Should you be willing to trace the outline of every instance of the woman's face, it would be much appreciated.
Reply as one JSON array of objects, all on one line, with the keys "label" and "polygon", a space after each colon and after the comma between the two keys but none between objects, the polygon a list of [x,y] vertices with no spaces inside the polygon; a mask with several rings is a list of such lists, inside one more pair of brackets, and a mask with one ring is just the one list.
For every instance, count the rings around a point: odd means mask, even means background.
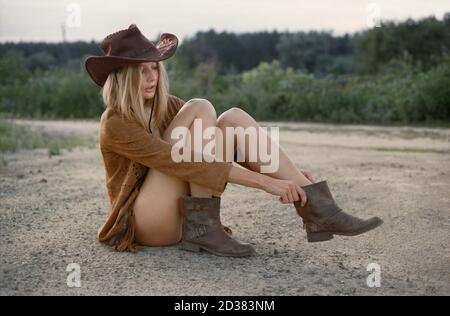
[{"label": "woman's face", "polygon": [[152,99],[155,94],[159,75],[158,66],[157,62],[150,62],[146,63],[139,64],[141,65],[141,86],[140,86],[142,94],[145,100]]}]

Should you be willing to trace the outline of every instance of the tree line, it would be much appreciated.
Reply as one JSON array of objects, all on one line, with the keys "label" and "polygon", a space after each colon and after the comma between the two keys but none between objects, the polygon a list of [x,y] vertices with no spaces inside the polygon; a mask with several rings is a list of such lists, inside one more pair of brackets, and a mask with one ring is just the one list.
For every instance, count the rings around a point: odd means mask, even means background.
[{"label": "tree line", "polygon": [[[166,61],[173,93],[185,98],[200,96],[213,98],[219,109],[224,110],[230,106],[239,105],[246,108],[260,119],[271,119],[314,120],[348,122],[415,122],[441,120],[446,121],[450,120],[449,65],[450,43],[450,12],[441,19],[431,17],[415,20],[409,19],[401,22],[383,21],[380,26],[352,34],[336,36],[329,32],[266,32],[242,33],[218,32],[211,30],[199,32],[183,41],[174,57]],[[83,67],[83,61],[86,55],[102,55],[98,42],[30,43],[0,43],[0,112],[37,117],[91,117],[99,115],[103,109],[97,87],[90,82]],[[24,83],[28,89],[23,90]]]}]

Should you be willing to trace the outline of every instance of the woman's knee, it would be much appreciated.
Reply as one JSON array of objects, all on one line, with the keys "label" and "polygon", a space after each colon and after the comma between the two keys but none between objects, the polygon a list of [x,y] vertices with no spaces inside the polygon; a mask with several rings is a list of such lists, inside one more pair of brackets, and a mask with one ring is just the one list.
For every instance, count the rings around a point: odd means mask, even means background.
[{"label": "woman's knee", "polygon": [[217,114],[215,109],[213,105],[209,100],[201,98],[193,98],[195,99],[191,99],[183,106],[185,106],[191,110],[194,114],[196,118],[208,118],[216,120],[217,118]]},{"label": "woman's knee", "polygon": [[217,126],[221,127],[234,126],[238,126],[240,121],[241,120],[247,115],[249,114],[240,108],[236,107],[232,107],[220,115],[218,119],[217,120]]},{"label": "woman's knee", "polygon": [[181,127],[188,127],[193,126],[194,121],[197,119],[201,119],[205,126],[209,126],[216,125],[217,115],[214,107],[211,102],[205,99],[198,98],[194,98],[186,102],[178,113],[174,118],[167,128],[162,137],[162,139],[171,143],[173,142],[172,135],[174,129]]}]

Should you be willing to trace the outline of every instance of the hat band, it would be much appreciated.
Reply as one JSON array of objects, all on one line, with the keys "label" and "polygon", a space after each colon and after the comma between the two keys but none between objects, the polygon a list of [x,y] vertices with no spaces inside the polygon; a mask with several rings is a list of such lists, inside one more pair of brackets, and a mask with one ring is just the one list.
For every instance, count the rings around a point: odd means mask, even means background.
[{"label": "hat band", "polygon": [[116,56],[118,57],[135,58],[140,56],[148,52],[152,51],[152,47],[147,47],[137,51],[133,51],[129,53],[120,55],[121,56]]}]

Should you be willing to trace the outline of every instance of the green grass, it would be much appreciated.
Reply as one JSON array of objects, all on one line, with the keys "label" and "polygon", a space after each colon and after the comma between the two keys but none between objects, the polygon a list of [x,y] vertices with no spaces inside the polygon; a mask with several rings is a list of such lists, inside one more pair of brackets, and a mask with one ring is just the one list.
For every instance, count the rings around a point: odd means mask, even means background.
[{"label": "green grass", "polygon": [[445,154],[449,154],[450,152],[449,150],[442,149],[439,149],[417,148],[411,147],[412,148],[396,147],[376,147],[372,149],[379,151],[394,152],[416,153],[432,153]]},{"label": "green grass", "polygon": [[420,147],[375,147],[353,146],[340,145],[326,144],[301,144],[295,141],[282,141],[283,144],[301,145],[308,147],[327,147],[339,149],[358,150],[365,150],[380,151],[391,152],[414,153],[429,153],[446,154],[450,154],[450,150],[446,149],[418,148]]},{"label": "green grass", "polygon": [[3,158],[3,156],[0,152],[0,167],[6,166],[8,163],[8,162],[4,156]]},{"label": "green grass", "polygon": [[[436,131],[422,130],[419,129],[415,130],[411,129],[403,130],[384,130],[380,129],[372,130],[367,130],[355,128],[351,129],[352,128],[336,127],[314,127],[292,126],[281,126],[279,130],[286,131],[293,131],[295,132],[300,131],[312,133],[324,133],[335,134],[337,133],[345,135],[353,135],[362,134],[368,136],[373,136],[378,137],[382,135],[385,136],[394,136],[398,138],[404,139],[408,139],[427,138],[439,140],[448,140],[448,135],[444,133],[440,133]],[[276,127],[276,122],[270,124]],[[387,127],[393,127],[391,126],[384,126]]]},{"label": "green grass", "polygon": [[0,165],[6,165],[7,161],[2,154],[9,152],[14,152],[21,149],[26,149],[47,148],[49,156],[60,155],[62,149],[72,150],[72,148],[79,147],[85,147],[94,148],[97,144],[98,141],[95,135],[64,135],[52,133],[51,134],[41,129],[31,129],[13,123],[0,118]]}]

